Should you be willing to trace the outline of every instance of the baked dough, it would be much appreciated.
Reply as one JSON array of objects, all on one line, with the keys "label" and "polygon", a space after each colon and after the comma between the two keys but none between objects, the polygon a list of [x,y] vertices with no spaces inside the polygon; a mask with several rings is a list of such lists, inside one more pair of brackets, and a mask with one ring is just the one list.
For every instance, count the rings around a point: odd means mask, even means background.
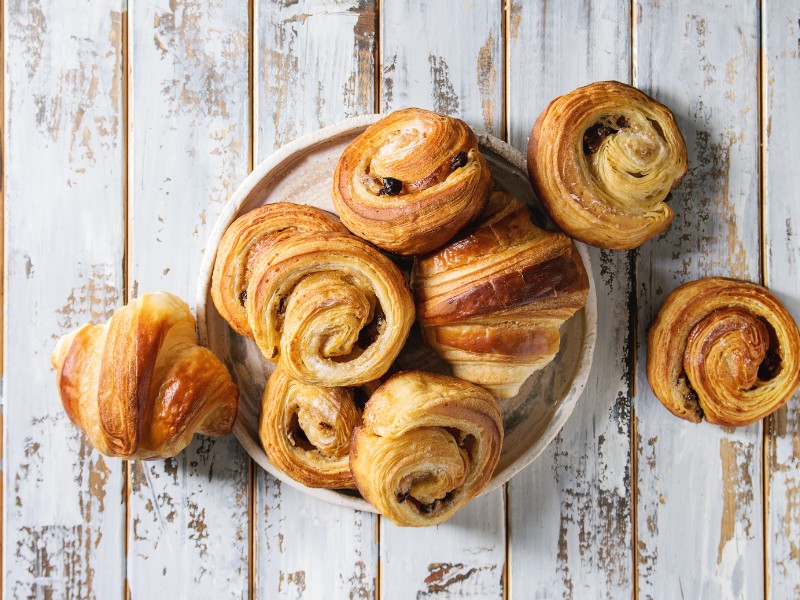
[{"label": "baked dough", "polygon": [[557,354],[560,343],[560,325],[585,305],[589,282],[580,256],[573,242],[563,234],[543,230],[533,225],[525,207],[508,193],[496,191],[478,221],[466,233],[439,250],[418,260],[413,273],[413,285],[419,319],[427,342],[450,366],[454,375],[482,386],[499,398],[514,397],[530,374],[546,366]]},{"label": "baked dough", "polygon": [[452,377],[417,371],[394,374],[372,395],[365,408],[362,425],[354,430],[350,453],[351,467],[359,492],[383,515],[399,526],[427,526],[445,522],[462,506],[482,491],[488,483],[499,460],[503,438],[503,426],[499,407],[491,395],[479,387]]},{"label": "baked dough", "polygon": [[800,333],[792,317],[773,294],[759,285],[727,278],[706,278],[682,285],[667,297],[650,329],[648,340],[647,377],[653,392],[674,415],[695,422],[705,420],[719,425],[744,426],[759,420],[781,407],[800,385]]},{"label": "baked dough", "polygon": [[551,217],[561,229],[573,238],[601,248],[618,249],[636,248],[668,227],[673,218],[673,212],[666,202],[672,189],[678,186],[687,171],[687,154],[684,140],[669,109],[635,88],[615,81],[589,84],[553,100],[536,121],[530,137],[528,149],[528,168],[530,179],[538,197]]},{"label": "baked dough", "polygon": [[129,459],[149,459],[173,457],[188,445],[195,433],[218,436],[230,433],[237,413],[238,391],[225,367],[210,350],[197,345],[194,319],[187,304],[175,296],[164,292],[146,294],[115,311],[109,322],[97,325],[86,325],[61,337],[50,359],[57,371],[57,385],[64,408],[70,420],[87,434],[93,446],[105,455]]},{"label": "baked dough", "polygon": [[394,112],[369,127],[348,146],[340,157],[334,175],[332,196],[338,215],[352,232],[387,251],[403,255],[415,255],[430,251],[444,244],[462,227],[480,213],[487,200],[492,184],[491,172],[478,149],[477,137],[464,121],[415,107]]}]

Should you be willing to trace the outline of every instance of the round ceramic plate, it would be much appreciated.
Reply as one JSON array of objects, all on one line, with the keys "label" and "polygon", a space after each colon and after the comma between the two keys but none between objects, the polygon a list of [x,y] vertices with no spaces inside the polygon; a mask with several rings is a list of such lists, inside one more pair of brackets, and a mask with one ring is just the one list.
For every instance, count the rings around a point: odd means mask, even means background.
[{"label": "round ceramic plate", "polygon": [[[225,231],[236,218],[264,204],[285,201],[310,205],[335,212],[331,198],[332,176],[338,159],[345,147],[368,126],[379,119],[380,114],[354,118],[312,133],[283,147],[258,166],[239,187],[216,222],[203,260],[198,284],[197,315],[200,341],[225,362],[240,390],[239,414],[233,432],[251,457],[264,469],[285,483],[314,497],[339,505],[376,512],[357,492],[309,488],[291,479],[271,465],[260,444],[257,432],[260,402],[265,382],[275,366],[262,356],[254,342],[235,333],[219,315],[210,297],[210,284],[216,250]],[[496,489],[535,459],[558,433],[571,413],[585,385],[590,369],[596,336],[596,301],[589,258],[585,246],[577,244],[591,281],[587,304],[561,327],[561,350],[549,365],[529,378],[515,398],[500,401],[504,420],[505,436],[501,457],[492,479],[483,493]],[[527,204],[536,224],[548,224],[527,179],[524,159],[518,151],[493,136],[479,133],[480,148],[492,170],[496,186],[510,192]],[[447,374],[447,366],[427,347],[416,325],[396,363],[400,369],[420,369]]]}]

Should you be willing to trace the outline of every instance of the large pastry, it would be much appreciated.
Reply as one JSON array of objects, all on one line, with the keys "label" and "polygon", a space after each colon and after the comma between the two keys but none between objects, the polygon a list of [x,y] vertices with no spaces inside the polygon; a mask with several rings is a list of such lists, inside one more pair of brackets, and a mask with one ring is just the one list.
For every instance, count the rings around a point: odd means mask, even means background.
[{"label": "large pastry", "polygon": [[363,497],[394,523],[401,526],[427,526],[444,522],[487,485],[498,462],[503,440],[502,418],[497,403],[489,393],[479,387],[452,377],[411,370],[391,376],[372,396],[365,407],[362,425],[356,428],[351,443],[350,457],[353,476]]},{"label": "large pastry", "polygon": [[576,239],[601,248],[622,249],[636,248],[668,227],[673,218],[673,212],[666,202],[672,189],[678,186],[687,171],[687,154],[684,140],[669,109],[635,88],[615,81],[592,83],[553,100],[536,121],[529,140],[528,153],[529,176],[538,197],[551,217],[563,231]]},{"label": "large pastry", "polygon": [[349,466],[349,449],[351,434],[361,420],[361,412],[356,404],[353,388],[309,385],[290,378],[279,367],[270,376],[263,395],[259,426],[259,437],[271,463],[292,478],[310,487],[341,488],[356,487]]},{"label": "large pastry", "polygon": [[275,244],[254,267],[247,289],[247,315],[257,344],[265,357],[279,365],[286,374],[305,383],[332,387],[361,385],[384,375],[402,348],[414,319],[413,301],[405,277],[394,263],[365,241],[349,234],[322,232],[318,233],[296,233]]},{"label": "large pastry", "polygon": [[477,139],[472,130],[461,120],[425,110],[411,108],[394,112],[369,127],[346,148],[339,160],[335,171],[332,196],[338,215],[351,231],[387,251],[403,255],[415,255],[430,251],[444,244],[462,227],[474,218],[484,207],[492,185],[491,172],[479,151]]},{"label": "large pastry", "polygon": [[508,193],[495,191],[479,219],[469,230],[445,247],[418,260],[414,268],[413,285],[419,319],[426,341],[450,366],[454,376],[483,386],[499,398],[513,397],[530,375],[550,362],[558,352],[560,341],[560,325],[585,305],[589,282],[579,253],[573,242],[563,234],[544,230],[533,225],[525,207]]},{"label": "large pastry", "polygon": [[693,422],[704,420],[720,425],[740,426],[752,423],[775,411],[789,399],[800,384],[800,333],[794,320],[777,298],[765,288],[752,283],[724,278],[706,278],[682,285],[667,297],[650,329],[648,340],[647,377],[653,392],[673,414]]},{"label": "large pastry", "polygon": [[85,432],[96,449],[109,456],[131,459],[171,458],[187,446],[195,433],[218,436],[230,433],[237,413],[238,391],[225,367],[210,350],[197,345],[194,319],[187,304],[171,294],[151,292],[116,310],[108,323],[84,326],[61,337],[50,359],[57,370],[57,383],[64,409],[71,421]]},{"label": "large pastry", "polygon": [[216,254],[211,287],[213,301],[219,313],[236,332],[252,339],[253,335],[247,320],[247,287],[254,267],[277,241],[301,232],[333,231],[346,232],[345,228],[335,216],[317,208],[285,202],[264,205],[249,212],[234,221],[226,231],[221,240]]}]

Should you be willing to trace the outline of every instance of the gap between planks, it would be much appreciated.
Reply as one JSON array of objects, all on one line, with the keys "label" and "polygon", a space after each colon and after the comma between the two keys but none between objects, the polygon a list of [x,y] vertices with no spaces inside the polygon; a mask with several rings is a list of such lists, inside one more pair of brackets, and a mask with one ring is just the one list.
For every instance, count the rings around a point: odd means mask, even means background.
[{"label": "gap between planks", "polygon": [[[4,327],[6,279],[7,271],[5,264],[5,226],[7,221],[5,212],[6,150],[6,139],[5,80],[6,65],[5,58],[6,54],[5,49],[6,37],[5,18],[6,0],[0,0],[0,120],[0,185],[0,243],[0,381],[4,381],[5,335]],[[0,544],[0,590],[4,590],[3,583],[6,562],[4,538],[5,497],[5,467],[3,461],[5,454],[4,415],[5,405],[4,388],[4,383],[0,392]]]}]

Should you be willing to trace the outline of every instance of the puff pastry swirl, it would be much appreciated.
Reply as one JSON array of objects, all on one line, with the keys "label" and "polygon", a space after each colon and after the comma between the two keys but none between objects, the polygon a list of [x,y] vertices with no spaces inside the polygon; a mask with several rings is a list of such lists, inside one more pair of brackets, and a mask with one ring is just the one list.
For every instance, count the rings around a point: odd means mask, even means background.
[{"label": "puff pastry swirl", "polygon": [[109,456],[131,459],[171,458],[187,446],[195,433],[218,436],[230,433],[237,413],[238,391],[225,367],[210,350],[197,345],[194,319],[187,304],[170,293],[150,293],[116,310],[108,323],[84,326],[60,338],[51,359],[57,371],[57,383],[64,409],[71,421],[85,432],[96,449]]},{"label": "puff pastry swirl", "polygon": [[524,381],[535,371],[542,368],[554,358],[560,346],[560,325],[585,305],[589,283],[583,263],[573,242],[565,235],[540,229],[533,225],[525,206],[506,192],[495,192],[478,221],[464,235],[437,251],[418,260],[414,268],[413,283],[418,315],[425,337],[429,344],[450,366],[455,376],[481,385],[497,397],[506,398],[516,395]]},{"label": "puff pastry swirl", "polygon": [[259,427],[259,437],[271,463],[291,477],[309,487],[342,488],[355,488],[349,465],[349,445],[353,429],[361,422],[361,412],[356,405],[353,388],[339,387],[325,387],[305,384],[286,375],[279,367],[271,374],[263,395]]},{"label": "puff pastry swirl", "polygon": [[553,100],[537,120],[532,131],[528,148],[528,171],[536,193],[553,220],[571,237],[600,248],[623,249],[635,248],[667,228],[673,219],[673,212],[665,202],[671,190],[677,187],[687,171],[687,154],[684,140],[669,109],[633,87],[614,81],[592,83]]},{"label": "puff pastry swirl", "polygon": [[503,440],[503,426],[499,407],[492,396],[482,388],[455,378],[418,371],[411,371],[393,375],[372,395],[365,408],[363,424],[355,429],[351,443],[350,458],[352,470],[359,492],[383,514],[398,526],[427,526],[444,522],[487,485],[498,462]]},{"label": "puff pastry swirl", "polygon": [[476,136],[464,121],[422,109],[411,108],[391,113],[368,128],[349,145],[339,159],[334,175],[333,200],[340,218],[351,231],[387,251],[403,255],[415,255],[435,249],[445,243],[463,226],[473,219],[485,205],[492,183],[491,173],[479,150]]},{"label": "puff pastry swirl", "polygon": [[648,381],[655,395],[675,415],[694,422],[704,419],[711,423],[730,426],[743,426],[761,419],[781,407],[800,385],[800,333],[790,314],[773,294],[759,285],[727,278],[706,278],[682,285],[670,294],[662,306],[649,332],[647,366]]},{"label": "puff pastry swirl", "polygon": [[279,365],[288,375],[305,383],[326,386],[356,386],[379,378],[387,371],[402,348],[414,319],[413,301],[404,275],[390,260],[369,244],[349,234],[323,232],[314,234],[295,234],[275,244],[254,269],[248,287],[248,318],[257,344],[266,357]]},{"label": "puff pastry swirl", "polygon": [[261,258],[277,241],[300,232],[333,231],[348,232],[335,216],[317,208],[285,202],[266,205],[253,210],[236,219],[225,232],[218,247],[212,278],[211,293],[213,301],[220,315],[240,334],[252,339],[253,335],[248,322],[246,308],[248,282],[255,265]]}]

